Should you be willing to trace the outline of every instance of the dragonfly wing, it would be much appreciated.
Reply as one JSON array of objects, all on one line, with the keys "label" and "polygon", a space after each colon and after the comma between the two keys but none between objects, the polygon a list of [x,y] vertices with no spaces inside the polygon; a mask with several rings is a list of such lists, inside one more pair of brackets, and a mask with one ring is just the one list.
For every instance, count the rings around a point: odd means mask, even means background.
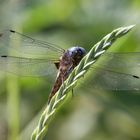
[{"label": "dragonfly wing", "polygon": [[138,76],[125,73],[118,72],[105,69],[100,67],[101,68],[97,67],[99,68],[95,67],[97,68],[93,68],[92,72],[94,73],[94,77],[92,80],[90,77],[90,83],[89,81],[90,85],[92,83],[93,86],[98,89],[115,90],[140,90],[140,77],[138,77]]},{"label": "dragonfly wing", "polygon": [[92,84],[97,87],[99,88],[114,90],[140,90],[140,52],[135,52],[137,53],[105,53],[101,58],[99,61],[99,64],[98,62],[93,65],[94,70],[93,71],[95,75],[95,80],[92,80]]},{"label": "dragonfly wing", "polygon": [[59,58],[63,53],[65,51],[56,45],[43,41],[37,40],[25,35],[12,30],[6,30],[2,33],[0,33],[0,54],[9,54],[9,53],[13,55],[13,54],[19,56],[40,58],[53,59]]},{"label": "dragonfly wing", "polygon": [[45,59],[39,59],[25,58],[21,57],[5,56],[1,56],[0,59],[0,70],[12,73],[17,75],[24,76],[46,76],[51,75],[56,73],[56,68],[52,61],[49,61]]},{"label": "dragonfly wing", "polygon": [[125,66],[134,66],[139,65],[140,67],[140,52],[107,52],[103,54],[101,58],[105,59],[105,62],[110,61],[117,61],[114,63],[118,65],[116,66],[124,66],[125,63]]},{"label": "dragonfly wing", "polygon": [[100,67],[101,64],[101,67],[106,69],[106,68],[111,70],[114,71],[125,73],[128,73],[134,75],[138,75],[139,77],[140,73],[140,52],[135,52],[117,53],[113,53],[109,52],[111,53],[105,53],[101,58],[100,60],[99,58],[99,64],[98,62],[96,63],[98,67],[98,63]]}]

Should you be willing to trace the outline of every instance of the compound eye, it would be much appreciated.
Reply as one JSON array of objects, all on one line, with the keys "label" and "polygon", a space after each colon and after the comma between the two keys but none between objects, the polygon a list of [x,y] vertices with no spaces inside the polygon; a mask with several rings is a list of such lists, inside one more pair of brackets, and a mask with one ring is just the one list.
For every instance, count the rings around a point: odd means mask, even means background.
[{"label": "compound eye", "polygon": [[77,54],[78,51],[76,50],[72,52],[73,55]]},{"label": "compound eye", "polygon": [[72,51],[72,55],[76,54],[74,53],[76,52]]},{"label": "compound eye", "polygon": [[83,54],[82,50],[79,50],[79,53],[82,54]]}]

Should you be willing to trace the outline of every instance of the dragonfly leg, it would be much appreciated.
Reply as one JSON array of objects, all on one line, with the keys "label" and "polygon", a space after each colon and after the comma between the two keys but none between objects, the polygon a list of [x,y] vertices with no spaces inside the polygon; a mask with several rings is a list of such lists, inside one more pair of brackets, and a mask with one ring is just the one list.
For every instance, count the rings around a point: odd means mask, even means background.
[{"label": "dragonfly leg", "polygon": [[74,94],[74,89],[72,89],[72,99],[75,95]]}]

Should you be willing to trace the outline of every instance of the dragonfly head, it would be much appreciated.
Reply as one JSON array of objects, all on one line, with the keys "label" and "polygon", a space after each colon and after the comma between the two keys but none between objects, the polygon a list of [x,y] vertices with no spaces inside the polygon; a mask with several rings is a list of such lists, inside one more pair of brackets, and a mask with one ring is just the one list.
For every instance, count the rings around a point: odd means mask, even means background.
[{"label": "dragonfly head", "polygon": [[86,53],[85,49],[81,47],[75,46],[77,47],[72,47],[69,49],[68,50],[69,54],[76,63],[78,64],[82,58],[83,58]]}]

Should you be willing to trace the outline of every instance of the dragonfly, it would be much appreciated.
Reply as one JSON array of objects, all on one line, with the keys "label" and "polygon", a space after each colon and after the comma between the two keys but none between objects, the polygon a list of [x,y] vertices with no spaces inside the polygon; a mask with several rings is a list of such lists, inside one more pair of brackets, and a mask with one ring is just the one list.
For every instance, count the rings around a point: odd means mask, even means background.
[{"label": "dragonfly", "polygon": [[[13,30],[6,30],[0,33],[0,70],[16,74],[22,76],[46,76],[53,75],[56,70],[58,71],[55,82],[53,86],[48,99],[48,104],[51,99],[55,94],[71,72],[79,63],[86,53],[86,51],[84,48],[77,46],[72,47],[66,50],[56,45],[45,41],[39,40],[33,38]],[[95,79],[92,84],[96,87],[101,87],[114,90],[140,90],[140,52],[131,53],[116,53],[109,52],[103,54],[101,58],[105,61],[100,64],[94,64],[93,69],[94,74],[96,78]],[[127,69],[128,72],[124,71]]]}]

